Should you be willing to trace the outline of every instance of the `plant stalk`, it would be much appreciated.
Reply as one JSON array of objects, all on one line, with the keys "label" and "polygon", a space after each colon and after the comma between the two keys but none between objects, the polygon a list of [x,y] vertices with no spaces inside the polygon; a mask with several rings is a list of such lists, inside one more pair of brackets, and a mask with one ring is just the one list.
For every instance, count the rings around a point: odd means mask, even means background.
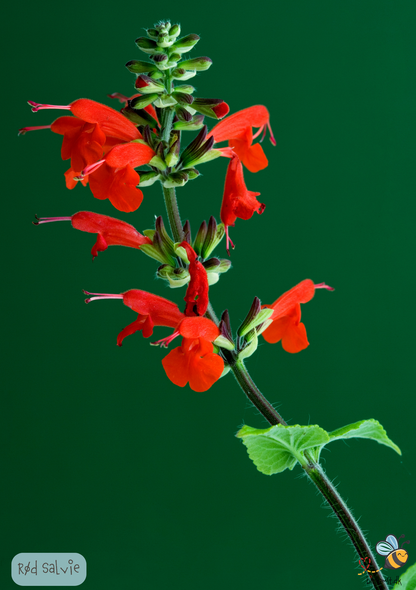
[{"label": "plant stalk", "polygon": [[[320,465],[305,452],[306,463],[302,466],[306,474],[315,485],[335,514],[351,541],[359,557],[363,562],[368,557],[371,561],[371,570],[377,570],[378,566],[375,558],[356,520],[334,486],[328,478]],[[230,366],[239,385],[247,397],[271,425],[281,424],[287,426],[284,420],[263,395],[257,387],[248,372],[243,361],[238,359],[234,352],[221,349],[221,353]],[[174,188],[168,189],[162,187],[168,216],[173,235],[176,241],[182,241],[183,237],[182,226]],[[375,590],[390,590],[380,571],[370,574],[371,581]],[[218,325],[219,321],[210,303],[207,310],[207,316]]]}]

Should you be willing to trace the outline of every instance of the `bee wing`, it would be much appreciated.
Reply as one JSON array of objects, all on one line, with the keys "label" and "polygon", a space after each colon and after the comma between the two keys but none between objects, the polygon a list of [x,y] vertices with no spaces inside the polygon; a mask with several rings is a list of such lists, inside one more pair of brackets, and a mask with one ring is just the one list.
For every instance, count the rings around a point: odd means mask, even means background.
[{"label": "bee wing", "polygon": [[388,555],[390,552],[394,550],[394,548],[389,542],[385,541],[380,541],[382,542],[377,543],[376,548],[377,553],[380,555]]},{"label": "bee wing", "polygon": [[393,535],[388,535],[386,539],[386,542],[391,544],[394,549],[397,549],[398,547],[398,542],[397,538]]}]

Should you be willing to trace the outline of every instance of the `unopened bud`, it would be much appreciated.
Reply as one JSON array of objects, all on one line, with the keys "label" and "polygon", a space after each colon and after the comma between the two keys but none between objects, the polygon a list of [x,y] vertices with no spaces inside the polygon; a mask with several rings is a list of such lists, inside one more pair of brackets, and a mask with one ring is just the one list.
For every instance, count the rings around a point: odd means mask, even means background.
[{"label": "unopened bud", "polygon": [[181,171],[180,172],[176,172],[172,173],[168,176],[166,180],[163,181],[163,186],[166,188],[172,188],[184,186],[188,181],[188,176],[185,172]]},{"label": "unopened bud", "polygon": [[155,30],[156,28],[159,32],[169,32],[171,25],[172,24],[168,21],[161,21],[155,25]]},{"label": "unopened bud", "polygon": [[218,120],[222,118],[228,114],[229,110],[229,106],[221,99],[199,98],[195,98],[191,108],[204,115]]},{"label": "unopened bud", "polygon": [[176,100],[171,95],[165,94],[161,94],[155,102],[155,106],[159,108],[165,108],[169,106],[173,106],[177,104]]},{"label": "unopened bud", "polygon": [[200,256],[201,254],[203,244],[206,236],[207,230],[207,224],[205,220],[204,220],[201,225],[199,229],[194,242],[192,246],[197,255]]},{"label": "unopened bud", "polygon": [[177,79],[183,81],[187,80],[195,76],[196,74],[196,70],[188,70],[188,71],[181,67],[173,70],[172,75],[173,79]]},{"label": "unopened bud", "polygon": [[158,94],[154,93],[152,94],[148,94],[133,98],[130,102],[129,100],[129,106],[132,108],[139,109],[143,109],[150,104],[151,104],[158,98]]},{"label": "unopened bud", "polygon": [[181,68],[187,70],[204,71],[208,69],[212,64],[212,60],[208,57],[202,56],[204,57],[200,57],[187,60],[181,63]]},{"label": "unopened bud", "polygon": [[251,307],[246,317],[238,329],[237,333],[239,337],[243,337],[247,334],[257,326],[268,320],[273,313],[273,309],[269,308],[261,309],[261,303],[258,297],[255,297]]},{"label": "unopened bud", "polygon": [[201,251],[201,256],[203,259],[207,259],[222,239],[225,233],[224,224],[218,224],[212,215],[208,223],[206,236]]},{"label": "unopened bud", "polygon": [[145,187],[153,185],[155,182],[159,180],[160,176],[157,172],[153,171],[137,171],[140,177],[140,181],[139,186],[141,187]]},{"label": "unopened bud", "polygon": [[135,86],[139,91],[140,93],[144,94],[159,93],[166,92],[164,84],[161,80],[156,80],[144,74],[142,74],[136,79]]},{"label": "unopened bud", "polygon": [[174,41],[170,39],[170,35],[166,32],[163,32],[159,34],[157,41],[157,45],[162,48],[169,47],[173,45]]},{"label": "unopened bud", "polygon": [[174,91],[188,94],[192,94],[195,90],[195,89],[193,86],[189,85],[179,85],[174,88]]},{"label": "unopened bud", "polygon": [[183,226],[184,241],[185,241],[189,244],[193,243],[192,242],[191,235],[191,228],[189,220],[186,220],[185,224]]},{"label": "unopened bud", "polygon": [[169,31],[169,35],[171,38],[175,38],[179,36],[180,34],[181,28],[179,24],[176,24],[172,26]]},{"label": "unopened bud", "polygon": [[178,105],[175,109],[176,115],[180,121],[183,121],[188,122],[192,120],[192,116],[190,112],[185,108]]},{"label": "unopened bud", "polygon": [[167,64],[169,58],[168,57],[165,53],[157,53],[151,56],[151,58],[156,65],[158,69],[165,69],[165,65]]},{"label": "unopened bud", "polygon": [[176,90],[172,93],[172,97],[174,97],[178,104],[182,106],[188,106],[192,104],[194,100],[192,96],[190,94],[178,92]]},{"label": "unopened bud", "polygon": [[250,340],[248,344],[239,352],[238,357],[241,360],[248,358],[257,350],[258,344],[258,339],[257,334],[255,330],[251,330],[253,331],[250,334]]},{"label": "unopened bud", "polygon": [[152,28],[147,30],[147,35],[151,38],[155,40],[157,40],[159,33],[156,29]]},{"label": "unopened bud", "polygon": [[127,61],[126,66],[130,72],[138,74],[152,72],[157,70],[157,68],[155,64],[149,62],[145,62],[137,60],[132,60],[128,62]]},{"label": "unopened bud", "polygon": [[187,167],[186,172],[189,178],[189,180],[193,180],[197,178],[200,174],[200,173],[197,169],[193,168],[188,168]]},{"label": "unopened bud", "polygon": [[174,167],[179,160],[180,154],[180,131],[174,132],[173,136],[173,140],[170,146],[169,151],[165,158],[166,164],[170,167]]},{"label": "unopened bud", "polygon": [[150,55],[152,55],[159,52],[160,50],[157,44],[154,40],[146,38],[147,37],[139,37],[135,42],[139,49],[146,53]]},{"label": "unopened bud", "polygon": [[178,53],[184,53],[190,51],[196,44],[200,39],[199,35],[194,34],[190,34],[177,40],[174,45],[172,49]]},{"label": "unopened bud", "polygon": [[149,164],[154,167],[162,171],[166,170],[167,166],[164,160],[158,155],[156,155],[150,160]]},{"label": "unopened bud", "polygon": [[175,130],[192,131],[201,129],[204,125],[204,115],[198,115],[193,117],[190,121],[176,121],[173,125],[173,129]]},{"label": "unopened bud", "polygon": [[160,238],[163,250],[173,261],[175,257],[174,243],[167,232],[162,218],[160,215],[156,220],[155,225],[156,232]]},{"label": "unopened bud", "polygon": [[183,268],[176,268],[173,272],[168,274],[167,278],[169,282],[169,286],[172,288],[179,288],[183,286],[189,282],[190,278],[189,271]]},{"label": "unopened bud", "polygon": [[156,120],[148,113],[143,109],[138,109],[136,110],[129,106],[121,109],[121,113],[128,119],[137,125],[143,125],[141,126],[149,125],[153,129],[158,127]]},{"label": "unopened bud", "polygon": [[149,77],[153,79],[154,80],[164,79],[164,75],[165,76],[160,70],[156,69],[155,71],[149,73]]}]

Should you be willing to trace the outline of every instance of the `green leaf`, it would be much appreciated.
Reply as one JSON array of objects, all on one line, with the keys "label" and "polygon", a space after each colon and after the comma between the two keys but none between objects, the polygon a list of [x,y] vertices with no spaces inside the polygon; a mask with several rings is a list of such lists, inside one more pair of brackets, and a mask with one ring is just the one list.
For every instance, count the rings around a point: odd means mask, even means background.
[{"label": "green leaf", "polygon": [[345,426],[329,433],[330,442],[340,439],[359,438],[366,438],[374,440],[391,448],[401,455],[401,449],[389,439],[386,432],[380,423],[374,419],[370,419],[368,420],[364,420]]},{"label": "green leaf", "polygon": [[416,588],[416,564],[413,564],[400,578],[401,586],[399,585],[402,590],[415,590]]},{"label": "green leaf", "polygon": [[248,451],[250,457],[259,471],[267,475],[279,473],[287,469],[292,470],[297,463],[306,464],[304,454],[305,450],[324,445],[330,440],[327,432],[318,426],[314,425],[308,426],[284,426],[280,424],[267,429],[261,430],[245,426],[237,433],[237,437],[241,438]]}]

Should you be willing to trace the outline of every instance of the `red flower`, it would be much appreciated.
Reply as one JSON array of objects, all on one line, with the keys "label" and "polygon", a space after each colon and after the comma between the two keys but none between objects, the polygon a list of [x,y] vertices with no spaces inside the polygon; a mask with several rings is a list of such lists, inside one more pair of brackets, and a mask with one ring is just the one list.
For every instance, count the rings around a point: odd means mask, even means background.
[{"label": "red flower", "polygon": [[136,187],[140,181],[140,176],[133,168],[148,163],[156,153],[146,144],[133,142],[117,145],[112,148],[101,161],[86,167],[78,178],[80,181],[88,175],[91,190],[94,196],[100,200],[109,199],[113,206],[119,210],[127,212],[135,211],[140,205],[143,199],[143,192]]},{"label": "red flower", "polygon": [[249,191],[246,186],[244,180],[242,164],[238,156],[233,155],[228,166],[221,209],[221,219],[225,226],[226,238],[226,249],[229,254],[229,242],[234,247],[233,243],[229,237],[228,226],[233,227],[237,218],[246,220],[250,219],[255,211],[260,214],[264,211],[265,205],[259,202],[256,198],[260,193]]},{"label": "red flower", "polygon": [[[228,140],[230,148],[232,147],[244,164],[251,172],[256,172],[263,169],[268,165],[268,161],[260,144],[259,143],[252,145],[253,140],[263,132],[263,138],[266,131],[266,125],[271,133],[271,141],[275,146],[276,144],[270,125],[270,116],[265,106],[258,105],[242,110],[228,117],[216,125],[208,135],[208,138],[213,136],[216,143]],[[252,128],[260,128],[253,137]]]},{"label": "red flower", "polygon": [[189,266],[190,280],[184,300],[187,303],[185,313],[186,316],[198,315],[203,316],[207,309],[209,301],[208,294],[208,288],[209,290],[207,273],[202,263],[197,260],[197,256],[194,250],[188,243],[184,241],[179,245],[186,250],[187,256],[190,263]]},{"label": "red flower", "polygon": [[294,353],[298,352],[306,348],[309,344],[304,324],[300,322],[301,316],[301,311],[300,304],[306,303],[312,299],[315,293],[315,288],[324,288],[328,290],[333,290],[333,288],[328,286],[323,283],[319,284],[315,284],[310,279],[306,279],[282,295],[271,305],[261,306],[275,310],[269,319],[273,322],[263,333],[265,340],[270,343],[275,343],[281,340],[282,346],[287,352]]},{"label": "red flower", "polygon": [[86,299],[86,303],[99,299],[122,299],[123,303],[138,313],[138,318],[119,333],[116,343],[121,346],[124,338],[138,331],[142,331],[145,338],[152,336],[154,326],[165,326],[174,328],[174,332],[168,337],[152,344],[160,344],[165,347],[175,338],[180,335],[184,337],[181,346],[172,350],[162,361],[164,368],[169,379],[177,385],[183,387],[189,382],[190,387],[195,391],[206,391],[216,381],[220,378],[224,368],[223,358],[213,352],[213,341],[220,335],[220,331],[211,320],[201,317],[185,317],[176,304],[163,298],[144,291],[136,290],[131,290],[121,294],[85,293],[93,296]]},{"label": "red flower", "polygon": [[98,234],[97,240],[91,251],[93,259],[101,252],[106,250],[109,245],[118,245],[130,247],[138,249],[145,244],[152,244],[152,241],[138,232],[133,226],[123,221],[108,216],[85,211],[81,211],[69,217],[61,217],[39,218],[35,225],[57,221],[70,221],[74,228],[85,232]]},{"label": "red flower", "polygon": [[181,322],[178,328],[179,334],[183,336],[183,340],[181,346],[174,349],[161,361],[169,379],[178,386],[183,387],[189,382],[189,386],[193,391],[202,392],[207,390],[220,378],[224,368],[224,362],[222,358],[213,352],[213,341],[220,335],[220,331],[211,320],[201,317],[188,317]]},{"label": "red flower", "polygon": [[119,333],[117,340],[117,345],[121,347],[124,338],[138,331],[142,331],[145,338],[150,337],[153,333],[153,326],[163,326],[176,328],[181,320],[185,317],[176,304],[159,296],[143,291],[134,289],[121,294],[109,294],[84,292],[89,295],[94,295],[86,300],[86,303],[100,299],[123,299],[124,304],[138,313],[138,318]]}]

